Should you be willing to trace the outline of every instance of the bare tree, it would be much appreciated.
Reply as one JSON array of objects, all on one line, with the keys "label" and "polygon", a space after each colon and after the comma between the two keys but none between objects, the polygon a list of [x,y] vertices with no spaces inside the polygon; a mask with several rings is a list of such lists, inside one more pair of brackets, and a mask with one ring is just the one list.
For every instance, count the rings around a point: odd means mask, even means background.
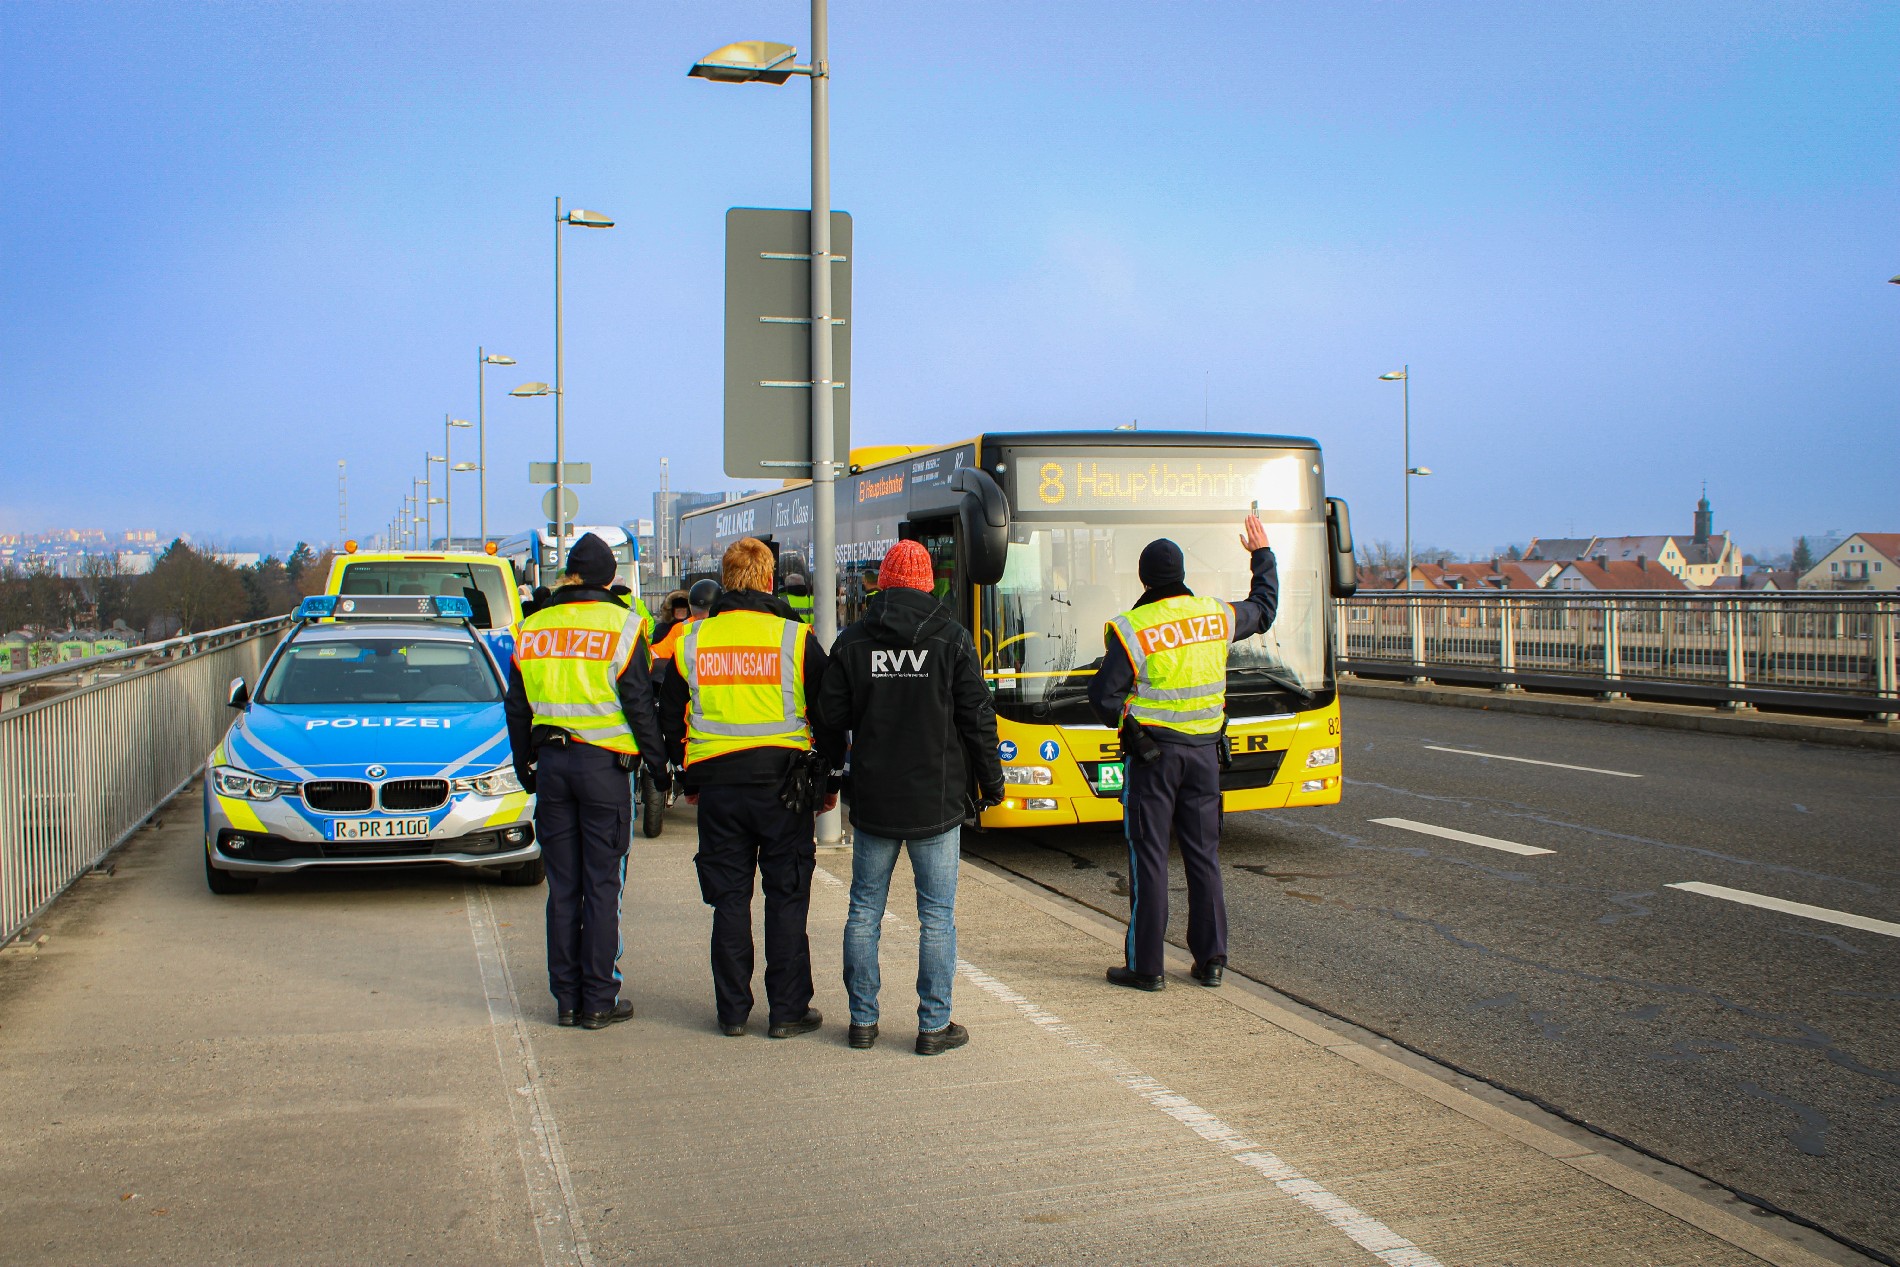
[{"label": "bare tree", "polygon": [[179,538],[169,545],[138,585],[138,609],[146,621],[169,616],[177,620],[181,632],[190,633],[234,623],[242,618],[246,609],[246,591],[237,569],[211,555],[197,551]]}]

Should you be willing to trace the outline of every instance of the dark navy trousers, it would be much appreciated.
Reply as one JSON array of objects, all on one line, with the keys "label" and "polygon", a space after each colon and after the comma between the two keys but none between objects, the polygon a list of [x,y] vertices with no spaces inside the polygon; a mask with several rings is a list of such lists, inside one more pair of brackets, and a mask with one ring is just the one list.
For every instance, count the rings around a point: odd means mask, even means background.
[{"label": "dark navy trousers", "polygon": [[559,1008],[603,1013],[614,1005],[622,979],[618,964],[622,947],[620,920],[632,815],[630,779],[611,752],[588,744],[572,743],[564,747],[545,745],[537,753],[535,822],[547,876],[547,953],[551,990]]},{"label": "dark navy trousers", "polygon": [[789,812],[779,801],[775,785],[710,785],[701,787],[697,806],[699,849],[695,859],[703,900],[714,909],[710,955],[718,1020],[726,1025],[744,1023],[753,1007],[754,950],[752,912],[754,873],[760,876],[764,893],[765,985],[771,1023],[796,1021],[806,1013],[814,992],[807,930],[810,890],[815,864],[814,814]]},{"label": "dark navy trousers", "polygon": [[1171,833],[1179,841],[1188,894],[1187,942],[1196,964],[1225,963],[1227,956],[1227,923],[1218,853],[1221,815],[1218,748],[1211,746],[1193,746],[1158,741],[1159,759],[1147,765],[1130,756],[1125,765],[1124,818],[1130,858],[1131,913],[1125,951],[1127,966],[1136,973],[1162,976],[1169,911],[1168,866]]}]

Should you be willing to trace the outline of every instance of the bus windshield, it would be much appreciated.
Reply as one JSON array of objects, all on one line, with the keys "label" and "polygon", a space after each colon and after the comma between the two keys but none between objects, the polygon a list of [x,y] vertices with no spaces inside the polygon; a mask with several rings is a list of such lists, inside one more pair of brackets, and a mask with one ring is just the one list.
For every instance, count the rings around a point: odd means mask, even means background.
[{"label": "bus windshield", "polygon": [[[1136,568],[1141,549],[1158,537],[1172,538],[1184,552],[1188,586],[1198,595],[1236,601],[1246,596],[1250,586],[1249,557],[1237,540],[1244,512],[1230,516],[1195,516],[1196,522],[1139,521],[1106,524],[1038,518],[1015,523],[1003,580],[986,593],[980,648],[1000,713],[1023,720],[1068,724],[1095,724],[1085,702],[1088,685],[1104,654],[1104,624],[1136,602],[1143,590]],[[1280,607],[1271,629],[1232,646],[1229,659],[1228,712],[1233,720],[1307,710],[1332,692],[1326,649],[1326,531],[1323,522],[1272,522],[1267,524],[1278,567]]]}]

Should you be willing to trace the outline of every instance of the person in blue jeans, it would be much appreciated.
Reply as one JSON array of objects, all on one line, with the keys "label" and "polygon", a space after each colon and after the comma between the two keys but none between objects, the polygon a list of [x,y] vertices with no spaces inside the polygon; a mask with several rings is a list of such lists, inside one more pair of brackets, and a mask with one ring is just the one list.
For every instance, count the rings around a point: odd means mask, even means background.
[{"label": "person in blue jeans", "polygon": [[824,725],[851,732],[851,772],[845,795],[854,832],[852,887],[844,937],[844,976],[851,1012],[849,1046],[869,1050],[878,1040],[880,977],[878,956],[881,924],[899,851],[909,851],[920,924],[916,1053],[931,1056],[967,1044],[969,1033],[952,1019],[952,993],[957,960],[954,914],[962,822],[972,808],[1002,800],[1003,786],[994,710],[970,634],[935,596],[936,573],[927,550],[915,541],[899,541],[885,554],[875,595],[861,620],[843,631],[835,642],[815,713]]}]

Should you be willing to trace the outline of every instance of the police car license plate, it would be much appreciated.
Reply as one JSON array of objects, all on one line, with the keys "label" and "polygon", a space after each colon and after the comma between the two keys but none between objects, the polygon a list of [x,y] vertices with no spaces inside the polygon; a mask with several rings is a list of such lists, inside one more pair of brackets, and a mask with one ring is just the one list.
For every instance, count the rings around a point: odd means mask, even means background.
[{"label": "police car license plate", "polygon": [[430,829],[430,820],[426,817],[406,817],[402,818],[376,818],[352,820],[332,820],[330,840],[390,839],[426,837]]},{"label": "police car license plate", "polygon": [[1097,790],[1102,791],[1121,791],[1124,786],[1124,766],[1120,763],[1103,762],[1097,769]]}]

